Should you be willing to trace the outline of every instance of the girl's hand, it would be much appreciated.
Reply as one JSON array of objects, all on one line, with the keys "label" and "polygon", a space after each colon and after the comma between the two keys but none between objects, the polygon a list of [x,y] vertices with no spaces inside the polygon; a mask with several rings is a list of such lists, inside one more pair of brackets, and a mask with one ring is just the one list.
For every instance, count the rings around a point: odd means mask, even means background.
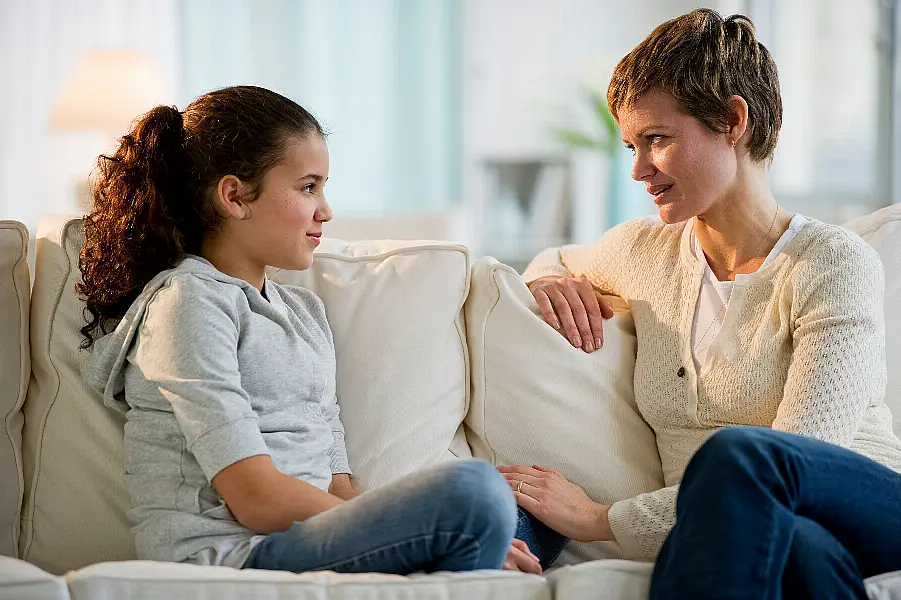
[{"label": "girl's hand", "polygon": [[518,504],[542,522],[559,533],[580,542],[597,541],[610,541],[615,540],[607,518],[609,506],[593,502],[579,486],[570,482],[558,471],[538,466],[528,467],[515,465],[498,467],[513,490]]},{"label": "girl's hand", "polygon": [[603,344],[603,319],[610,319],[614,313],[611,307],[593,287],[586,277],[572,278],[563,278],[555,277],[536,280],[530,284],[529,288],[536,300],[546,322],[566,337],[575,348],[582,348],[587,354],[601,348]]},{"label": "girl's hand", "polygon": [[503,570],[517,571],[527,573],[533,573],[537,575],[541,575],[542,571],[539,560],[529,549],[527,544],[521,540],[517,539],[513,539],[507,556],[503,565]]}]

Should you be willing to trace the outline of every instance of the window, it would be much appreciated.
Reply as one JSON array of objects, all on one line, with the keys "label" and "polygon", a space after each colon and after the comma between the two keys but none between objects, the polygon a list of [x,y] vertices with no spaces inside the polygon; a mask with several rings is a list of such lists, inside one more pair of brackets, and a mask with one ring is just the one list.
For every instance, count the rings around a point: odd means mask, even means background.
[{"label": "window", "polygon": [[327,198],[341,216],[441,210],[459,201],[459,149],[457,53],[457,1],[451,0],[192,0],[183,2],[183,86],[186,102],[211,89],[238,84],[262,85],[286,95],[308,108],[329,132],[331,166]]}]

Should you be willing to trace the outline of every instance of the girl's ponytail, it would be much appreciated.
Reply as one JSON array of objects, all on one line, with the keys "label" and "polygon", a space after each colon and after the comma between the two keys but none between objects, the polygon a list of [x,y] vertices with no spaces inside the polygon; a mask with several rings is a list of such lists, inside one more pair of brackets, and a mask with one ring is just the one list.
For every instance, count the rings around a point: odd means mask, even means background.
[{"label": "girl's ponytail", "polygon": [[111,156],[102,155],[98,158],[96,178],[92,185],[93,209],[84,221],[85,241],[79,260],[83,281],[76,290],[87,297],[87,310],[91,316],[81,331],[86,338],[83,347],[92,345],[94,331],[107,332],[104,320],[122,316],[144,287],[157,273],[174,265],[191,247],[194,220],[180,208],[192,206],[182,198],[190,193],[191,165],[184,149],[184,132],[181,113],[172,106],[157,106],[137,120]]}]

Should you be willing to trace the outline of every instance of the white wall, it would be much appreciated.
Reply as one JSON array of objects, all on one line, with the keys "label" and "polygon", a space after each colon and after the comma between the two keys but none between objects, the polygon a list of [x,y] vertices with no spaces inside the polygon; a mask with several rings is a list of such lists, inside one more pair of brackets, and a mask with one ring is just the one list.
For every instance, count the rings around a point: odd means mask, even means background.
[{"label": "white wall", "polygon": [[[470,207],[477,220],[492,192],[482,163],[489,158],[531,158],[563,155],[565,151],[550,133],[553,126],[574,126],[584,128],[593,124],[579,89],[585,85],[604,92],[616,63],[656,27],[664,21],[697,8],[696,0],[635,0],[628,2],[617,0],[464,0],[462,20],[462,170],[464,204]],[[476,241],[485,238],[486,223],[475,222],[472,236]],[[514,262],[525,256],[497,255],[499,259]],[[597,222],[593,239],[603,231],[605,224],[602,219]],[[497,252],[477,241],[475,251]],[[525,248],[520,253],[529,254],[532,250]]]},{"label": "white wall", "polygon": [[180,66],[178,0],[0,0],[0,161],[0,219],[14,219],[26,223],[32,235],[32,248],[39,218],[46,213],[77,212],[73,191],[75,183],[90,171],[98,154],[107,150],[107,140],[102,134],[55,133],[48,130],[49,119],[57,94],[82,54],[91,50],[129,49],[145,52],[156,59],[175,101],[178,88]]}]

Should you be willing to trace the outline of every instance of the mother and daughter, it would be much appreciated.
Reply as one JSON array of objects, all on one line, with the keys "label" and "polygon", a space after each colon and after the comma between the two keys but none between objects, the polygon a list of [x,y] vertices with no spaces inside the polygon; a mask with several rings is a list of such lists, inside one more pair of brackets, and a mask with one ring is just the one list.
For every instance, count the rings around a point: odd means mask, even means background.
[{"label": "mother and daughter", "polygon": [[654,429],[668,487],[609,505],[598,504],[554,469],[513,465],[496,469],[476,459],[442,464],[360,495],[353,486],[336,395],[334,346],[323,303],[309,290],[276,284],[266,278],[265,267],[306,270],[332,213],[324,197],[330,159],[321,126],[304,107],[259,87],[231,87],[205,94],[183,109],[160,105],[138,119],[110,157],[101,155],[80,263],[89,322],[84,326],[85,378],[110,407],[125,413],[125,473],[139,558],[275,570],[406,573],[503,568],[538,573],[554,560],[568,539],[617,541],[628,559],[657,560],[650,596],[703,598],[864,597],[863,578],[901,568],[901,448],[884,401],[886,368],[882,315],[883,273],[878,256],[852,233],[784,210],[770,193],[765,174],[775,151],[782,113],[776,66],[747,18],[700,9],[660,25],[617,65],[608,92],[608,103],[634,158],[633,178],[646,184],[661,218],[630,221],[611,230],[592,246],[551,249],[538,256],[524,275],[547,322],[588,353],[602,348],[602,320],[613,313],[599,294],[613,293],[629,300],[639,340],[634,393],[642,415]]}]

